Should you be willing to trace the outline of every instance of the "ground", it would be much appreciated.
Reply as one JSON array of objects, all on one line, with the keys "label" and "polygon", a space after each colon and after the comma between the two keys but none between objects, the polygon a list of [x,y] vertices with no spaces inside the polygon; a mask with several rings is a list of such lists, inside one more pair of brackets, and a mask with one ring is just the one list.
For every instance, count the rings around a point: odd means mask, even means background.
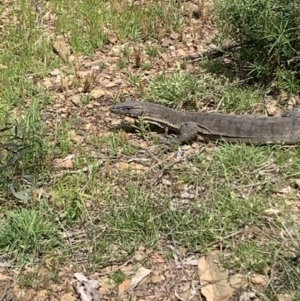
[{"label": "ground", "polygon": [[3,125],[7,111],[13,126],[12,132],[22,143],[15,156],[3,150],[3,158],[13,158],[19,165],[10,164],[3,169],[0,204],[1,227],[0,234],[0,300],[80,300],[79,290],[91,290],[93,295],[82,300],[272,300],[286,301],[299,299],[299,190],[300,160],[298,146],[273,145],[260,147],[240,144],[212,143],[205,144],[198,142],[168,149],[159,140],[164,133],[151,132],[145,123],[133,124],[131,119],[124,118],[132,126],[122,127],[123,119],[110,113],[109,105],[127,98],[157,102],[182,110],[216,111],[240,114],[280,114],[279,104],[289,109],[299,106],[299,97],[282,91],[270,94],[268,89],[248,85],[234,70],[221,73],[221,63],[193,62],[186,59],[188,55],[208,51],[215,47],[218,33],[214,20],[213,2],[207,1],[136,1],[89,1],[35,2],[5,0],[0,3],[1,21],[0,92],[1,118]]}]

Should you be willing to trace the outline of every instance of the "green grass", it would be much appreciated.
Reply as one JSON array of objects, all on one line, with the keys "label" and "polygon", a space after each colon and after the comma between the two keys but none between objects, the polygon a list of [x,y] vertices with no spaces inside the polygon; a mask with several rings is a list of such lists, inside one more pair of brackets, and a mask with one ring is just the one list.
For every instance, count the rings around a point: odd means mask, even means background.
[{"label": "green grass", "polygon": [[213,79],[204,77],[199,84],[197,77],[184,71],[178,71],[171,75],[164,74],[155,76],[149,84],[148,88],[148,92],[153,100],[157,102],[162,104],[171,105],[175,107],[181,104],[188,104],[195,100],[208,91],[209,85],[213,85]]},{"label": "green grass", "polygon": [[59,32],[71,32],[71,44],[74,50],[87,53],[91,53],[97,48],[103,47],[107,42],[109,38],[107,34],[108,30],[114,31],[119,39],[127,38],[133,41],[144,39],[162,37],[167,31],[178,30],[183,26],[183,20],[179,13],[178,5],[174,0],[166,8],[164,4],[159,1],[147,4],[135,4],[125,3],[121,1],[97,1],[93,0],[88,2],[79,1],[74,4],[71,0],[55,4],[55,8],[59,11],[56,30]]},{"label": "green grass", "polygon": [[[78,254],[84,257],[85,269],[92,272],[117,261],[121,264],[129,260],[137,249],[142,246],[150,250],[158,248],[172,261],[172,255],[167,245],[183,246],[189,251],[204,255],[215,249],[221,250],[222,261],[229,270],[246,274],[253,272],[272,275],[281,281],[271,281],[265,292],[266,300],[271,300],[277,292],[299,292],[299,262],[290,254],[299,254],[299,231],[293,221],[286,201],[297,201],[297,192],[293,181],[300,176],[300,155],[297,147],[236,145],[221,142],[214,146],[206,145],[183,157],[167,153],[147,124],[142,122],[134,126],[134,133],[114,130],[107,119],[108,112],[101,110],[111,103],[102,99],[94,101],[87,92],[80,92],[80,82],[74,83],[62,90],[59,83],[48,89],[40,85],[42,79],[51,78],[51,71],[59,67],[64,75],[75,76],[77,66],[63,62],[52,50],[52,40],[59,34],[66,34],[74,55],[86,55],[92,58],[96,50],[106,55],[110,52],[103,46],[119,45],[121,50],[113,64],[102,56],[98,74],[114,73],[132,86],[130,93],[137,97],[143,95],[146,99],[172,107],[190,110],[205,109],[238,114],[263,112],[262,98],[266,93],[264,89],[239,84],[238,79],[205,73],[199,66],[192,74],[180,67],[182,63],[176,62],[177,69],[170,72],[156,72],[152,75],[147,74],[162,53],[169,50],[161,46],[159,41],[171,32],[182,33],[185,20],[177,3],[151,2],[141,5],[118,1],[78,1],[50,1],[42,5],[42,12],[50,11],[56,18],[50,25],[39,16],[28,1],[18,0],[11,9],[16,21],[6,23],[0,40],[3,50],[0,54],[0,66],[5,66],[0,73],[0,124],[4,124],[6,113],[13,127],[0,133],[0,167],[14,159],[14,164],[7,167],[1,175],[0,234],[0,255],[17,265],[56,255],[60,268],[71,264],[76,270],[77,264],[74,260]],[[135,42],[142,48],[145,59],[139,68],[133,67]],[[73,154],[72,167],[56,169],[53,162]],[[119,270],[110,276],[117,286],[125,279],[125,275]],[[80,106],[72,106],[70,99],[74,94],[81,94]],[[278,194],[279,189],[292,186],[292,192],[287,195]],[[290,92],[294,81],[285,86],[277,86]],[[4,150],[3,144],[14,142],[19,146],[10,145],[10,150]],[[84,138],[80,144],[73,139],[75,133]],[[52,269],[53,279],[57,279],[59,266]],[[66,109],[70,115],[62,116],[60,108]],[[276,209],[277,214],[269,215],[269,209]],[[29,286],[31,281],[21,280],[24,286]],[[123,98],[117,87],[113,92]],[[260,229],[252,236],[250,229]],[[87,125],[96,127],[89,133]]]},{"label": "green grass", "polygon": [[154,45],[150,46],[152,45],[147,45],[145,50],[147,54],[151,57],[156,57],[160,55],[160,54],[164,52],[164,49],[161,47],[155,45],[153,46]]},{"label": "green grass", "polygon": [[49,215],[40,208],[37,210],[29,210],[24,208],[19,210],[9,211],[6,214],[7,216],[0,230],[0,248],[13,255],[20,258],[27,258],[32,259],[49,252],[59,245],[59,235],[57,227]]}]

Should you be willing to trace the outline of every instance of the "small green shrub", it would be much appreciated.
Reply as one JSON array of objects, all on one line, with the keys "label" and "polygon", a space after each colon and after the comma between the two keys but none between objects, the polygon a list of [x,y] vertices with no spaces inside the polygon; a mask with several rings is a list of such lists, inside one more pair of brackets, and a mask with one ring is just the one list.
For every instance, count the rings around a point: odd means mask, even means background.
[{"label": "small green shrub", "polygon": [[35,125],[33,120],[31,120],[31,126],[25,124],[29,120],[23,120],[21,125],[16,122],[3,123],[3,127],[0,124],[0,195],[5,198],[2,194],[10,187],[11,192],[18,198],[20,198],[13,192],[16,190],[23,190],[22,179],[31,179],[30,182],[34,183],[34,178],[41,175],[41,169],[44,163],[43,160],[45,155],[42,143],[42,139],[37,132],[39,128]]},{"label": "small green shrub", "polygon": [[[215,0],[216,20],[223,39],[231,39],[241,44],[240,58],[250,64],[250,72],[252,76],[260,81],[269,81],[275,78],[282,81],[282,70],[286,70],[291,75],[287,78],[294,78],[295,72],[300,72],[300,36],[299,32],[300,24],[300,5],[298,0],[234,0],[230,1],[222,0]],[[298,80],[300,78],[298,73]]]}]

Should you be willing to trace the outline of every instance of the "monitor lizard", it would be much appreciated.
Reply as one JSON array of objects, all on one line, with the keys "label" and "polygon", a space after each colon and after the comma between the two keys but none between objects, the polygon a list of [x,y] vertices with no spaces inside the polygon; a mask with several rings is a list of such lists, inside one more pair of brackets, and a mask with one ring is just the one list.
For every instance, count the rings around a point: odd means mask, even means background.
[{"label": "monitor lizard", "polygon": [[222,140],[232,142],[242,142],[250,144],[265,144],[272,143],[293,144],[300,143],[300,118],[293,114],[282,117],[275,117],[244,115],[235,115],[215,113],[193,112],[178,111],[164,106],[148,102],[130,101],[132,100],[110,106],[110,111],[113,113],[130,117],[136,119],[141,118],[146,121],[164,128],[172,130],[178,133],[177,137],[173,142],[180,144],[193,141],[200,137],[201,141],[211,141]]}]

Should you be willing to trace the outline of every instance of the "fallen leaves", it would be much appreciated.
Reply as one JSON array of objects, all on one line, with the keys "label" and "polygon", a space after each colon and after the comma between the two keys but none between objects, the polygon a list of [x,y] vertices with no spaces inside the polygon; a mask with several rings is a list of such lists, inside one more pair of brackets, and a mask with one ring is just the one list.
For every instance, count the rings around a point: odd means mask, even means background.
[{"label": "fallen leaves", "polygon": [[149,168],[141,164],[135,163],[120,162],[115,164],[115,168],[119,171],[124,171],[128,170],[137,173],[135,174],[140,174],[147,171],[148,169]]},{"label": "fallen leaves", "polygon": [[54,169],[69,169],[73,167],[73,163],[72,159],[76,158],[75,157],[75,155],[71,154],[73,155],[68,155],[68,156],[64,158],[60,158],[54,159],[52,164]]},{"label": "fallen leaves", "polygon": [[133,289],[138,285],[140,281],[151,273],[151,270],[143,267],[140,267],[137,271],[135,275],[131,279],[127,279],[120,284],[118,288],[118,293],[119,297],[129,290]]},{"label": "fallen leaves", "polygon": [[295,300],[293,295],[285,294],[277,294],[278,301],[291,301]]},{"label": "fallen leaves", "polygon": [[201,257],[198,263],[199,275],[201,286],[201,293],[205,296],[207,301],[226,301],[230,299],[234,292],[228,280],[228,273],[220,263],[217,253],[213,253],[205,257]]},{"label": "fallen leaves", "polygon": [[96,88],[92,90],[90,94],[91,94],[91,96],[95,99],[97,99],[105,95],[106,91],[101,88]]},{"label": "fallen leaves", "polygon": [[255,274],[251,276],[251,282],[254,284],[260,285],[264,287],[267,286],[267,278],[263,275],[257,274]]},{"label": "fallen leaves", "polygon": [[73,282],[73,288],[80,298],[81,301],[101,301],[101,297],[99,291],[98,292],[99,284],[95,279],[90,280],[85,277],[82,273],[75,273],[74,276],[77,280],[74,284]]},{"label": "fallen leaves", "polygon": [[113,92],[112,94],[109,90],[98,87],[94,88],[90,93],[90,95],[91,95],[93,99],[98,99],[104,96],[107,99],[112,99],[113,97]]},{"label": "fallen leaves", "polygon": [[70,54],[70,47],[67,42],[65,37],[61,35],[60,35],[56,37],[56,38],[53,42],[53,47],[55,52],[62,58],[64,62],[68,62],[68,58]]},{"label": "fallen leaves", "polygon": [[74,294],[70,292],[69,293],[63,294],[61,297],[60,301],[76,301],[77,299],[75,295],[74,297]]},{"label": "fallen leaves", "polygon": [[0,281],[9,281],[12,279],[10,277],[4,274],[0,273]]},{"label": "fallen leaves", "polygon": [[[112,300],[136,298],[143,300],[163,300],[167,293],[170,301],[180,300],[185,301],[201,300],[212,301],[223,301],[230,300],[234,293],[239,297],[239,301],[258,300],[255,291],[261,290],[267,286],[268,280],[266,276],[258,274],[254,274],[247,276],[240,274],[228,275],[227,271],[220,262],[218,252],[213,252],[205,256],[198,258],[196,254],[189,254],[187,249],[171,247],[174,259],[167,258],[163,253],[150,251],[142,245],[138,249],[130,262],[121,266],[114,265],[96,271],[88,277],[81,273],[69,273],[63,269],[59,274],[65,284],[51,284],[51,288],[58,294],[60,301],[75,301],[79,299],[83,301],[91,301]],[[13,292],[23,300],[49,300],[49,291],[44,289],[38,290],[17,287]],[[119,269],[126,279],[118,286],[112,276]],[[0,293],[1,291],[1,279],[10,282],[12,278],[0,273]],[[279,295],[281,301],[290,301],[287,295]],[[150,268],[143,267],[145,260]],[[44,285],[49,285],[49,278]],[[33,272],[30,268],[27,270]],[[75,280],[70,277],[74,276]]]}]

